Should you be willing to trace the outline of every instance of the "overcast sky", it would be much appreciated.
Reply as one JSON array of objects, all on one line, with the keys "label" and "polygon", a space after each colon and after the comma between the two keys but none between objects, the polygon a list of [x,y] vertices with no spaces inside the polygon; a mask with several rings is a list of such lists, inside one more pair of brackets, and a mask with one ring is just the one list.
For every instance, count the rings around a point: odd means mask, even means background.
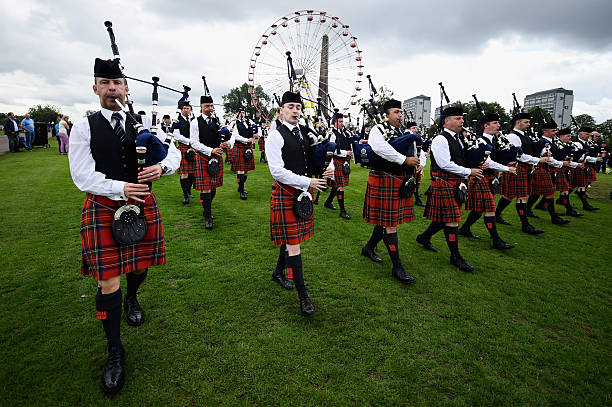
[{"label": "overcast sky", "polygon": [[[280,1],[205,1],[185,0],[177,2],[157,0],[105,1],[78,1],[0,0],[3,17],[0,27],[0,112],[13,111],[21,115],[36,103],[57,105],[75,121],[88,109],[98,109],[97,98],[91,90],[94,57],[111,58],[108,36],[103,23],[106,19],[113,22],[123,64],[128,75],[147,79],[156,74],[165,85],[178,88],[184,83],[192,87],[191,101],[197,100],[202,91],[201,75],[205,75],[216,103],[231,88],[246,82],[251,52],[266,28],[281,16],[303,9],[325,10],[348,24],[363,53],[364,73],[371,74],[376,86],[388,86],[399,100],[422,94],[432,96],[432,106],[439,105],[438,82],[443,81],[451,100],[470,101],[474,92],[484,101],[498,101],[507,109],[512,106],[512,92],[516,93],[521,105],[525,94],[561,86],[574,91],[573,114],[589,113],[599,122],[612,118],[612,0],[470,1],[409,1],[405,0],[284,2]],[[150,111],[150,86],[129,83],[137,110]],[[177,97],[172,93],[160,91],[160,112],[174,114]]]}]

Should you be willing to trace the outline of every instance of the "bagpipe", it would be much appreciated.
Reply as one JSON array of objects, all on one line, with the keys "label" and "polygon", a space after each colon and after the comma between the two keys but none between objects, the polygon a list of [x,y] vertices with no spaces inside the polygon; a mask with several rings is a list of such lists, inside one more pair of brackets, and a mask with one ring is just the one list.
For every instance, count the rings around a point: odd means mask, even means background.
[{"label": "bagpipe", "polygon": [[522,156],[523,152],[521,147],[514,146],[508,139],[505,134],[500,131],[494,138],[493,150],[491,159],[503,165],[507,165],[512,162],[516,162]]}]

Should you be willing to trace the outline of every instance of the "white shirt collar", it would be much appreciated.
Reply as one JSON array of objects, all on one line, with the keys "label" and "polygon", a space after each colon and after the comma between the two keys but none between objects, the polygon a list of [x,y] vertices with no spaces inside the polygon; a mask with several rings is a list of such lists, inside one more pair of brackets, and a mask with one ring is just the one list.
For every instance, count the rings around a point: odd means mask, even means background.
[{"label": "white shirt collar", "polygon": [[542,139],[543,138],[551,142],[552,142],[552,138],[547,137],[542,135]]},{"label": "white shirt collar", "polygon": [[512,130],[515,131],[522,135],[526,134],[524,132],[524,131],[519,130],[515,128]]},{"label": "white shirt collar", "polygon": [[201,113],[202,118],[205,120],[209,118],[211,117],[209,116],[208,116],[203,113]]},{"label": "white shirt collar", "polygon": [[107,119],[112,126],[113,124],[112,120],[113,122],[112,115],[114,113],[118,113],[121,115],[123,123],[124,121],[125,123],[125,113],[122,111],[113,111],[105,108],[101,108],[101,112],[104,117]]},{"label": "white shirt collar", "polygon": [[286,121],[283,121],[282,124],[284,124],[289,130],[293,131],[293,128],[296,127],[297,127],[297,125],[293,125]]},{"label": "white shirt collar", "polygon": [[457,133],[452,131],[453,130],[447,129],[449,128],[444,128],[444,131],[448,132],[450,134],[454,137],[458,134]]},{"label": "white shirt collar", "polygon": [[486,140],[492,141],[494,136],[487,133],[484,133],[483,131],[483,136],[484,136],[488,139]]}]

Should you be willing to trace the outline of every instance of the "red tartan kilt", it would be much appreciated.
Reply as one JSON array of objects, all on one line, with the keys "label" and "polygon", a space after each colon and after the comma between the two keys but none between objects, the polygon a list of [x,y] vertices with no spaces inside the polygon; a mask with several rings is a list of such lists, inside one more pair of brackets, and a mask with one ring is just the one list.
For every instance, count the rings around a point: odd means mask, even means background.
[{"label": "red tartan kilt", "polygon": [[424,212],[424,217],[432,221],[444,223],[453,223],[461,221],[462,209],[455,199],[455,186],[461,182],[463,178],[454,174],[442,172],[432,171],[431,176],[432,180],[430,185]]},{"label": "red tartan kilt", "polygon": [[591,170],[587,172],[587,180],[590,182],[597,181],[597,178],[595,169],[595,165],[591,163],[590,163],[586,166]]},{"label": "red tartan kilt", "polygon": [[333,157],[333,161],[335,169],[334,174],[334,180],[328,179],[328,185],[333,188],[344,187],[349,185],[349,175],[344,174],[342,170],[342,166],[344,162],[349,162],[350,166],[350,157]]},{"label": "red tartan kilt", "polygon": [[588,181],[586,172],[586,168],[572,168],[571,175],[571,184],[572,188],[583,188],[587,186],[588,185]]},{"label": "red tartan kilt", "polygon": [[[314,229],[313,216],[307,219],[298,218],[293,211],[293,207],[295,199],[301,192],[301,191],[289,186],[279,184],[277,181],[273,186],[270,203],[270,236],[274,246],[289,244],[293,245],[298,244],[307,240],[314,234]],[[312,195],[312,189],[308,190]]]},{"label": "red tartan kilt", "polygon": [[555,186],[555,191],[569,191],[570,187],[567,176],[567,168],[553,168],[551,175],[551,177],[553,172],[555,175],[553,178]]},{"label": "red tartan kilt", "polygon": [[500,185],[500,194],[509,199],[520,197],[527,197],[529,194],[529,188],[528,175],[532,168],[530,164],[519,163],[517,167],[517,173],[512,175],[509,171],[502,174]]},{"label": "red tartan kilt", "polygon": [[530,184],[530,195],[553,195],[555,191],[553,182],[549,170],[546,166],[542,165],[536,165],[535,170],[532,175],[532,178]]},{"label": "red tartan kilt", "polygon": [[255,169],[255,162],[254,157],[251,161],[247,162],[244,157],[244,153],[251,145],[236,142],[233,149],[231,150],[232,154],[231,159],[231,170],[234,172],[247,172]]},{"label": "red tartan kilt", "polygon": [[179,142],[178,144],[178,148],[181,152],[181,160],[179,169],[177,171],[178,174],[194,175],[196,171],[196,165],[195,161],[188,161],[185,155],[187,150],[191,147]]},{"label": "red tartan kilt", "polygon": [[218,188],[223,185],[223,160],[222,156],[214,156],[219,160],[220,172],[215,176],[210,176],[207,171],[209,158],[206,154],[197,153],[195,177],[194,178],[194,189],[201,191]]},{"label": "red tartan kilt", "polygon": [[468,195],[466,203],[466,209],[475,211],[480,213],[489,212],[494,212],[496,209],[495,198],[490,189],[490,182],[495,176],[485,176],[481,180],[470,176],[468,188]]},{"label": "red tartan kilt", "polygon": [[262,152],[265,152],[265,139],[264,137],[260,137],[258,141],[259,150]]},{"label": "red tartan kilt", "polygon": [[80,233],[82,249],[82,260],[81,273],[85,275],[90,274],[95,280],[106,280],[123,274],[153,266],[166,263],[164,234],[161,216],[154,193],[147,199],[144,207],[147,224],[147,232],[143,241],[134,245],[120,245],[113,239],[111,227],[114,215],[114,211],[90,201],[94,201],[117,210],[123,203],[104,197],[88,193],[82,210]]},{"label": "red tartan kilt", "polygon": [[402,178],[398,176],[392,176],[384,172],[380,171],[371,170],[369,174],[364,201],[363,216],[366,222],[376,225],[394,227],[400,224],[411,221],[415,219],[413,204],[413,197],[407,198],[400,197],[399,191],[402,184]]}]

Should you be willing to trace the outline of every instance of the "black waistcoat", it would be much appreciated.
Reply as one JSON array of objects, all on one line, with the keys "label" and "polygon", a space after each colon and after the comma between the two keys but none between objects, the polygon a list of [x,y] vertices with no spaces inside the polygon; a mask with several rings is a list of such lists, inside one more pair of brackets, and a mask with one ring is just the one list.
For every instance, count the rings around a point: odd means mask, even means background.
[{"label": "black waistcoat", "polygon": [[208,125],[202,115],[197,118],[198,122],[199,136],[199,142],[211,148],[215,148],[220,146],[220,142],[219,131],[217,123],[214,119],[211,118],[211,123],[212,124]]},{"label": "black waistcoat", "polygon": [[530,155],[533,156],[534,154],[535,149],[533,143],[531,139],[526,133],[522,135],[517,131],[513,130],[512,133],[513,133],[519,137],[521,141],[521,148],[524,154]]},{"label": "black waistcoat", "polygon": [[236,125],[238,132],[242,137],[247,138],[247,139],[252,137],[253,135],[252,129],[247,120],[246,124],[239,120],[236,120]]},{"label": "black waistcoat", "polygon": [[184,137],[188,139],[190,138],[190,122],[187,118],[187,121],[183,116],[179,114],[178,122],[174,123],[173,126],[173,130],[178,129],[180,134]]},{"label": "black waistcoat", "polygon": [[[460,166],[465,166],[465,150],[462,146],[458,139],[447,132],[443,131],[441,135],[446,138],[448,144],[450,155],[450,159],[456,164]],[[431,172],[435,171],[442,172],[446,172],[439,167],[436,162],[433,151],[431,153]]]},{"label": "black waistcoat", "polygon": [[281,153],[285,168],[296,174],[310,177],[312,174],[312,158],[309,143],[306,134],[305,129],[300,129],[303,139],[301,140],[290,130],[285,125],[281,125],[277,129],[283,138],[284,142]]},{"label": "black waistcoat", "polygon": [[351,149],[350,142],[348,136],[348,135],[345,130],[343,130],[333,129],[333,131],[336,136],[336,142],[338,150],[344,150],[346,151]]},{"label": "black waistcoat", "polygon": [[[90,143],[90,149],[95,162],[95,170],[106,175],[106,179],[136,183],[137,181],[137,160],[135,148],[135,136],[134,131],[131,125],[126,124],[125,128],[127,139],[124,145],[115,133],[108,120],[99,111],[87,117],[88,118],[91,136]],[[136,114],[136,119],[140,122],[140,116]]]}]

